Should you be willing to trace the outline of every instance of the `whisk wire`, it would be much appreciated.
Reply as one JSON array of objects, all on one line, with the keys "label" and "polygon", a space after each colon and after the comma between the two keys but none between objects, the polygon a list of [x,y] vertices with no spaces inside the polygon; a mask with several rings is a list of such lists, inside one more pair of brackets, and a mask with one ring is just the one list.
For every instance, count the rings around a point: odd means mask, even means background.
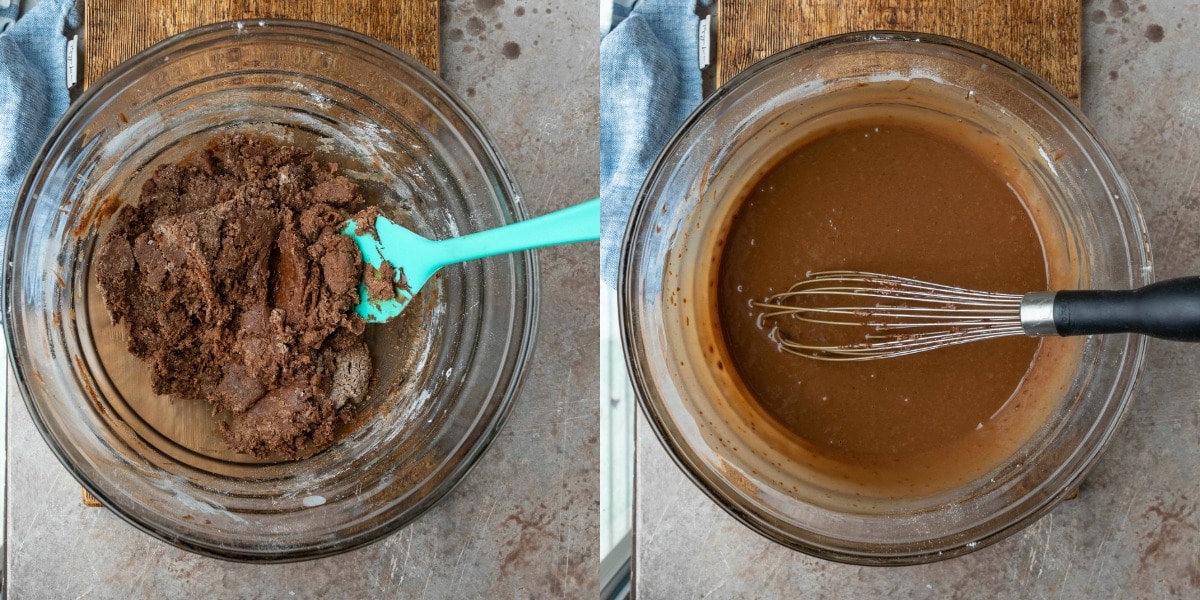
[{"label": "whisk wire", "polygon": [[765,311],[760,315],[765,319],[789,318],[810,324],[867,328],[861,342],[839,345],[806,343],[786,337],[777,326],[771,329],[771,336],[785,351],[815,359],[835,361],[868,360],[903,356],[977,341],[1024,334],[1020,319],[1021,295],[978,291],[877,273],[850,271],[822,271],[809,274],[808,278],[793,285],[787,291],[752,304]]}]

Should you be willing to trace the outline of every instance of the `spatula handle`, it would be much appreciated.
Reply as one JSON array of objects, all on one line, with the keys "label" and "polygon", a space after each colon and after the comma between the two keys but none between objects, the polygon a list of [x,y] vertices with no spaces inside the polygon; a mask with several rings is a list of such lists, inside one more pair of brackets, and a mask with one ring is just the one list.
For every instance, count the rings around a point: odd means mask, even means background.
[{"label": "spatula handle", "polygon": [[444,265],[501,254],[555,245],[598,240],[600,236],[600,200],[597,198],[568,208],[509,225],[460,237],[437,242],[440,252],[440,263]]}]

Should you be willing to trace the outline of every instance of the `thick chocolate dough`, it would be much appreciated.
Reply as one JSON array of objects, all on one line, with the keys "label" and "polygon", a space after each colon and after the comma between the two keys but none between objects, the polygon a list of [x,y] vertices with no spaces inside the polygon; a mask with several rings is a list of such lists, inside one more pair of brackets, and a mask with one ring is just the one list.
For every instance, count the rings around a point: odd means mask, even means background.
[{"label": "thick chocolate dough", "polygon": [[358,247],[338,229],[364,203],[355,183],[338,173],[337,164],[320,164],[309,152],[238,134],[215,139],[208,149],[179,164],[161,166],[143,186],[137,205],[122,208],[98,253],[95,267],[102,296],[113,321],[127,325],[129,351],[150,365],[154,392],[178,398],[208,401],[223,418],[220,429],[231,449],[256,456],[293,458],[309,444],[318,447],[331,443],[335,425],[349,419],[371,376],[371,360],[364,339],[364,321],[353,313],[363,269]]}]

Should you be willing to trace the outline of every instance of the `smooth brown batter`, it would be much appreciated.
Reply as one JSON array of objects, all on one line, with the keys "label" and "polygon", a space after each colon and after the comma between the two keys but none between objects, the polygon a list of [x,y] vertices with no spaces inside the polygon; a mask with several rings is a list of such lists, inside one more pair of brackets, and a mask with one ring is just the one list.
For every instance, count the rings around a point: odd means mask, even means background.
[{"label": "smooth brown batter", "polygon": [[335,425],[351,418],[354,402],[364,395],[371,375],[371,359],[363,336],[364,322],[352,312],[364,272],[356,244],[338,230],[364,202],[355,183],[338,173],[337,165],[317,162],[309,152],[234,134],[215,140],[207,150],[178,165],[161,166],[144,185],[136,204],[119,211],[94,263],[101,293],[113,321],[127,325],[129,351],[150,365],[153,391],[176,398],[208,401],[222,418],[221,434],[232,450],[260,457],[294,457],[308,445],[319,447],[332,442]]},{"label": "smooth brown batter", "polygon": [[[727,348],[745,385],[767,413],[830,463],[850,466],[842,476],[871,479],[892,471],[921,474],[927,484],[944,473],[986,456],[965,451],[974,435],[981,445],[1004,436],[987,436],[1003,411],[1021,410],[1006,404],[1026,374],[1038,349],[1038,341],[1021,337],[988,341],[899,358],[859,363],[831,363],[798,357],[781,351],[756,324],[757,311],[748,304],[785,290],[809,271],[847,269],[888,273],[976,289],[1020,293],[1047,288],[1047,267],[1038,233],[1021,199],[996,167],[1002,159],[999,146],[961,145],[950,134],[901,118],[880,117],[841,125],[811,137],[768,169],[748,190],[728,232],[719,275],[719,316]],[[777,322],[794,339],[803,322]]]}]

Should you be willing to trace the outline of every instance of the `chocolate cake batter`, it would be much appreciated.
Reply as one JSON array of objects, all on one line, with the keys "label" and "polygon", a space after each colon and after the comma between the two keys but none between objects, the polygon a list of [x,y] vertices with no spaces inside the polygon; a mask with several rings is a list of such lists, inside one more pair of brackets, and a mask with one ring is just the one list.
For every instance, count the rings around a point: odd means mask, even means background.
[{"label": "chocolate cake batter", "polygon": [[[887,479],[881,472],[920,473],[921,489],[936,489],[938,475],[986,458],[1001,435],[987,437],[1003,413],[1022,410],[1009,402],[1038,351],[1038,341],[1019,337],[981,342],[901,358],[855,363],[829,363],[798,357],[781,351],[756,321],[759,311],[748,304],[785,290],[809,271],[847,269],[887,273],[975,289],[1020,293],[1047,288],[1047,267],[1038,233],[1022,199],[996,167],[1004,158],[997,152],[961,144],[950,134],[906,119],[882,117],[842,124],[807,139],[766,170],[747,192],[729,229],[720,267],[718,310],[724,338],[739,375],[762,408],[808,447],[831,460],[825,463],[847,465],[846,473],[833,476]],[[804,323],[780,318],[776,323],[794,340]],[[1006,440],[1010,454],[1023,440]]]},{"label": "chocolate cake batter", "polygon": [[371,376],[371,360],[364,338],[364,322],[352,312],[363,276],[362,259],[353,241],[338,230],[364,203],[355,183],[338,173],[337,164],[317,162],[311,153],[263,140],[233,134],[215,140],[207,150],[180,164],[160,167],[144,185],[137,203],[120,210],[94,264],[101,293],[113,321],[127,326],[129,351],[151,366],[153,391],[176,398],[209,402],[221,417],[221,436],[233,450],[261,457],[293,458],[308,445],[319,447],[331,443],[335,426],[351,417],[355,401],[364,395]]}]

